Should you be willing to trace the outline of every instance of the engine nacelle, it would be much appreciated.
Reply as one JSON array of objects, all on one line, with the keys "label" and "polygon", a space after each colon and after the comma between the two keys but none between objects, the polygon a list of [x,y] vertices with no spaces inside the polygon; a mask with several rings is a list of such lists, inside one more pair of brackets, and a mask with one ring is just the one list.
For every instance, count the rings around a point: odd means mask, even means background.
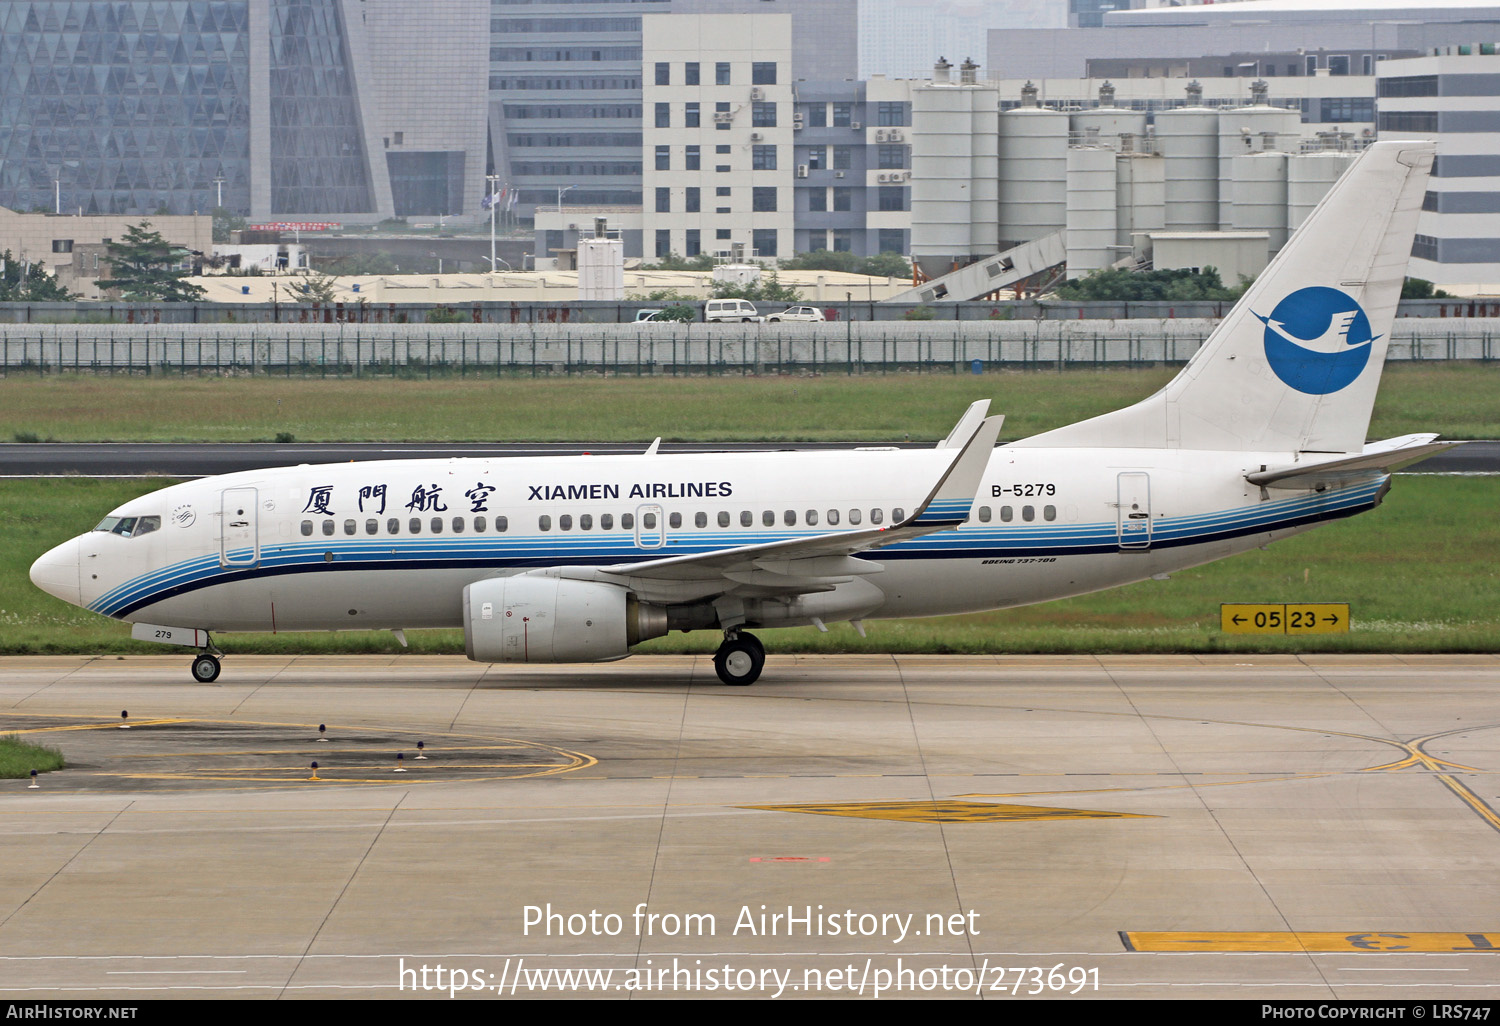
[{"label": "engine nacelle", "polygon": [[481,662],[515,662],[552,663],[608,661],[625,657],[634,644],[667,634],[666,610],[637,602],[624,588],[609,584],[545,577],[517,576],[482,580],[464,588],[466,651],[469,659]]}]

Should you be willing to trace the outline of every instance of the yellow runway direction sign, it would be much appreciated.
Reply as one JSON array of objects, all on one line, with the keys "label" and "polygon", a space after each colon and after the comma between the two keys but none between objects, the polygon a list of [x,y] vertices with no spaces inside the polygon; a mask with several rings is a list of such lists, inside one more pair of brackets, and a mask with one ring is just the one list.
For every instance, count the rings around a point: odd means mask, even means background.
[{"label": "yellow runway direction sign", "polygon": [[1120,936],[1127,950],[1143,952],[1235,952],[1392,953],[1409,952],[1436,953],[1471,952],[1493,953],[1500,950],[1500,933],[1378,932],[1357,933],[1309,932],[1154,932],[1122,931]]},{"label": "yellow runway direction sign", "polygon": [[1221,628],[1225,633],[1244,634],[1281,634],[1348,633],[1350,616],[1349,603],[1223,603],[1221,607]]}]

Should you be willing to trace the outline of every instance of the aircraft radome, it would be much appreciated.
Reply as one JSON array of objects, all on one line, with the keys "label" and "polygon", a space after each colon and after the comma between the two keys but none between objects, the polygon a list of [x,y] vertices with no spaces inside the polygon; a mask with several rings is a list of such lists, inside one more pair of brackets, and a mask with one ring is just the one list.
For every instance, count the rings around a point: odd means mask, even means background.
[{"label": "aircraft radome", "polygon": [[765,650],[748,629],[889,618],[951,614],[1034,603],[1126,584],[1242,552],[1378,505],[1395,469],[1446,447],[1427,434],[1366,444],[1365,437],[1435,146],[1427,142],[1377,142],[1361,155],[1180,373],[1157,393],[1127,408],[996,448],[1001,419],[977,401],[935,449],[660,455],[655,444],[639,455],[364,462],[246,472],[175,485],[122,504],[92,530],[41,555],[30,571],[36,586],[71,603],[133,624],[133,637],[197,648],[192,675],[206,683],[219,675],[216,632],[390,629],[463,628],[470,659],[493,662],[595,662],[624,658],[637,643],[677,630],[723,632],[714,667],[726,684],[750,684],[762,671]]}]

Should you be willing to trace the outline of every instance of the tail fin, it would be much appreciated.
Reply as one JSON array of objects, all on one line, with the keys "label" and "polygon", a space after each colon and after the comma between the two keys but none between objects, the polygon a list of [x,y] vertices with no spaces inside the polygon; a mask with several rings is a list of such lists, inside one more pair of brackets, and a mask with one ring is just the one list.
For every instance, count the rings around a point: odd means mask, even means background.
[{"label": "tail fin", "polygon": [[1349,168],[1181,372],[1160,392],[1130,407],[1017,442],[1029,446],[1089,446],[1352,453],[1362,451],[1435,147],[1430,141],[1391,141],[1374,143]]}]

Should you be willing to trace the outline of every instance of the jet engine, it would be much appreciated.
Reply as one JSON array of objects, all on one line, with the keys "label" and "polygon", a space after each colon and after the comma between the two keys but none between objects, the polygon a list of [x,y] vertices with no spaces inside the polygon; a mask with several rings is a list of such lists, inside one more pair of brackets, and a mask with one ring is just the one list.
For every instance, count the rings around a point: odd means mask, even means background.
[{"label": "jet engine", "polygon": [[513,662],[554,663],[608,661],[625,657],[633,645],[668,633],[667,612],[663,608],[640,603],[626,589],[610,584],[526,575],[482,580],[464,589],[465,639],[468,658],[480,662]]}]

